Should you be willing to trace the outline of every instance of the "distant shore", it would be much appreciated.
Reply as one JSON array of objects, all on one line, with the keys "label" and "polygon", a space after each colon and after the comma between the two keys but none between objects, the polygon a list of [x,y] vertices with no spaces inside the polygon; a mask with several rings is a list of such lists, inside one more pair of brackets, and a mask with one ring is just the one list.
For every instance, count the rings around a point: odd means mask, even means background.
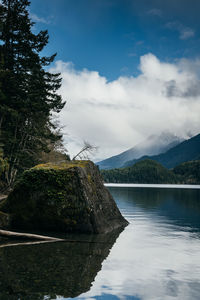
[{"label": "distant shore", "polygon": [[173,188],[180,189],[200,189],[200,185],[195,185],[177,184],[143,184],[121,183],[105,183],[104,185],[107,187],[127,187],[144,188],[162,188],[175,189]]}]

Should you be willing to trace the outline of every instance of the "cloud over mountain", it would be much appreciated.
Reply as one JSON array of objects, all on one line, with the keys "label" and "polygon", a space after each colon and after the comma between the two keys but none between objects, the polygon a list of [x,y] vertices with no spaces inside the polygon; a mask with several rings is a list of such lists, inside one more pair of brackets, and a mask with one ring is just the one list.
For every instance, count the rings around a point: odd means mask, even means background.
[{"label": "cloud over mountain", "polygon": [[154,55],[150,53],[141,57],[139,66],[140,74],[136,77],[128,77],[122,76],[115,80],[110,82],[96,71],[92,71],[85,69],[81,70],[77,70],[73,64],[68,62],[57,61],[53,71],[62,73],[63,84],[60,92],[67,101],[67,104],[60,116],[62,124],[67,125],[65,130],[70,136],[66,138],[67,146],[70,152],[74,153],[79,149],[82,140],[87,140],[100,147],[96,157],[99,159],[116,154],[131,147],[153,133],[158,134],[165,130],[170,131],[178,135],[185,136],[189,133],[196,134],[200,131],[200,120],[199,116],[200,110],[200,84],[198,70],[197,66],[200,65],[200,60],[192,61],[184,59],[171,63],[162,62]]}]

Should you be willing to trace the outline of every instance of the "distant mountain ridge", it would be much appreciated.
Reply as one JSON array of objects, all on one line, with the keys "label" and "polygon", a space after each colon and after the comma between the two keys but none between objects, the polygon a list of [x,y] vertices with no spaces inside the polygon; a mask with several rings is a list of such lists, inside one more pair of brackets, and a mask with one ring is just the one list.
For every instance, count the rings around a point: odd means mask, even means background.
[{"label": "distant mountain ridge", "polygon": [[110,183],[132,183],[155,184],[200,184],[200,160],[186,162],[181,164],[174,168],[175,169],[170,170],[166,168],[159,163],[155,161],[148,159],[140,161],[129,167],[109,170],[102,170],[101,173],[103,177],[105,182]]},{"label": "distant mountain ridge", "polygon": [[123,167],[131,166],[132,165],[139,161],[146,159],[150,159],[156,161],[164,166],[169,169],[173,168],[178,165],[184,162],[196,160],[200,160],[200,134],[197,135],[181,143],[170,149],[164,153],[158,155],[148,156],[146,155],[138,159],[129,161],[125,163]]},{"label": "distant mountain ridge", "polygon": [[159,135],[153,135],[149,136],[146,140],[138,144],[132,148],[119,154],[106,159],[96,163],[99,167],[100,169],[104,169],[106,170],[110,169],[123,167],[126,163],[126,162],[136,160],[145,155],[157,155],[161,153],[163,153],[170,149],[179,144],[183,141],[183,139],[173,134],[165,132]]}]

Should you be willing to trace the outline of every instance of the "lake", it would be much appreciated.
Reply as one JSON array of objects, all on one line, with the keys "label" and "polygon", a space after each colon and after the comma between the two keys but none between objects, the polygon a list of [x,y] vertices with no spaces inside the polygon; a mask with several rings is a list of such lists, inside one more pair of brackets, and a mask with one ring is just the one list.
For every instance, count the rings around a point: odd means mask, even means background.
[{"label": "lake", "polygon": [[116,232],[111,234],[92,236],[83,235],[77,236],[67,235],[69,242],[46,243],[31,245],[8,246],[8,242],[2,241],[0,245],[0,300],[14,299],[18,300],[57,299],[67,299],[71,298],[84,299],[101,299],[166,300],[170,299],[191,300],[200,300],[200,188],[173,188],[133,186],[124,186],[117,185],[108,187],[123,215],[130,223],[123,232]]}]

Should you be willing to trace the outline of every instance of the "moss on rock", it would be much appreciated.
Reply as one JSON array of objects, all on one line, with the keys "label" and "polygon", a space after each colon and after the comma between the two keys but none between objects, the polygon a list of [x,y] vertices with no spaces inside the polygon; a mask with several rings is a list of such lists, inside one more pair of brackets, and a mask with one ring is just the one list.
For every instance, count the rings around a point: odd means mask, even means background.
[{"label": "moss on rock", "polygon": [[84,232],[97,233],[106,232],[116,228],[125,226],[127,222],[121,215],[112,197],[108,191],[104,186],[97,167],[91,161],[73,161],[56,165],[52,164],[44,164],[36,166],[25,172],[16,185],[14,189],[10,194],[7,200],[2,206],[2,210],[11,215],[11,228],[20,228],[34,230],[47,230],[71,232]]}]

